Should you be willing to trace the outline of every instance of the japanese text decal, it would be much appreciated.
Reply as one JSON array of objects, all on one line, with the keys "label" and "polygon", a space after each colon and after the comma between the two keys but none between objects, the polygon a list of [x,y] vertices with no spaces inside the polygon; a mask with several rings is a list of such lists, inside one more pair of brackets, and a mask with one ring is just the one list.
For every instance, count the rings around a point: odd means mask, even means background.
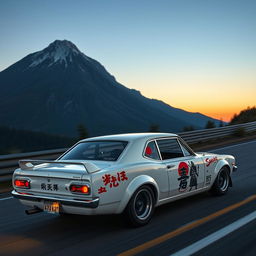
[{"label": "japanese text decal", "polygon": [[120,183],[126,180],[128,180],[128,178],[125,171],[120,171],[122,172],[117,172],[117,174],[115,175],[105,174],[103,177],[102,175],[102,179],[104,186],[101,186],[98,190],[98,192],[99,194],[107,192],[107,188],[113,188],[118,187]]},{"label": "japanese text decal", "polygon": [[188,161],[188,165],[186,162],[180,162],[178,168],[178,175],[180,176],[178,179],[179,182],[180,180],[179,187],[179,192],[183,192],[187,190],[188,183],[188,179],[190,178],[189,183],[189,191],[191,191],[194,186],[196,191],[198,185],[197,183],[197,179],[199,175],[199,166],[196,166],[193,161],[189,162]]}]

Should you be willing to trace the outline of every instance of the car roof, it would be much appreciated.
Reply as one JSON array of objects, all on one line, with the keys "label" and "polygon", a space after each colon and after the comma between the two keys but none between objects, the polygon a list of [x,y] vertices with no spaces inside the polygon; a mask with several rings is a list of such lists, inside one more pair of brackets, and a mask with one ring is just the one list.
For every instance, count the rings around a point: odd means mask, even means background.
[{"label": "car roof", "polygon": [[143,139],[147,140],[155,138],[168,137],[175,137],[179,136],[177,134],[169,133],[129,133],[125,134],[119,134],[102,136],[94,137],[82,140],[79,142],[88,141],[107,140],[111,140],[128,141],[133,141],[139,139]]}]

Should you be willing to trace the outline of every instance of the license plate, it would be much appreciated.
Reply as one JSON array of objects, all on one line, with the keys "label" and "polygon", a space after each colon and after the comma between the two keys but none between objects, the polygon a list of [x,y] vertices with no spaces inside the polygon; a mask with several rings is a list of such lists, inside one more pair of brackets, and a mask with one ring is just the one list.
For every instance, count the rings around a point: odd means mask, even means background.
[{"label": "license plate", "polygon": [[44,205],[44,211],[48,212],[49,213],[59,213],[60,205],[60,203],[58,202],[45,202]]}]

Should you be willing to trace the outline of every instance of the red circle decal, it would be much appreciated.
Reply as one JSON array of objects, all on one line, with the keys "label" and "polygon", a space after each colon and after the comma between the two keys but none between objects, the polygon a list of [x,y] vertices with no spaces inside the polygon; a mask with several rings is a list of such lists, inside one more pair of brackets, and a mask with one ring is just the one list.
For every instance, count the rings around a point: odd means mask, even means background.
[{"label": "red circle decal", "polygon": [[185,172],[187,176],[189,172],[189,167],[187,163],[185,162],[181,162],[178,167],[179,176],[183,176],[181,175],[185,173],[183,172]]},{"label": "red circle decal", "polygon": [[146,151],[145,151],[147,155],[151,155],[152,154],[152,150],[148,145],[146,148]]}]

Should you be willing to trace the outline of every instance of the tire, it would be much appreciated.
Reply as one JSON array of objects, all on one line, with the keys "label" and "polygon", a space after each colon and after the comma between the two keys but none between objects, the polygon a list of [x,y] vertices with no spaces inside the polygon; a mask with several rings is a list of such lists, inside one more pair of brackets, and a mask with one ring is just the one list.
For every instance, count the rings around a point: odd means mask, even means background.
[{"label": "tire", "polygon": [[130,226],[137,227],[145,225],[150,221],[154,212],[155,204],[154,194],[152,190],[149,186],[143,185],[135,191],[125,209],[124,214],[126,220]]},{"label": "tire", "polygon": [[229,171],[227,167],[223,167],[219,172],[217,176],[211,189],[211,193],[214,195],[220,196],[223,195],[227,193],[230,185],[230,178]]}]

